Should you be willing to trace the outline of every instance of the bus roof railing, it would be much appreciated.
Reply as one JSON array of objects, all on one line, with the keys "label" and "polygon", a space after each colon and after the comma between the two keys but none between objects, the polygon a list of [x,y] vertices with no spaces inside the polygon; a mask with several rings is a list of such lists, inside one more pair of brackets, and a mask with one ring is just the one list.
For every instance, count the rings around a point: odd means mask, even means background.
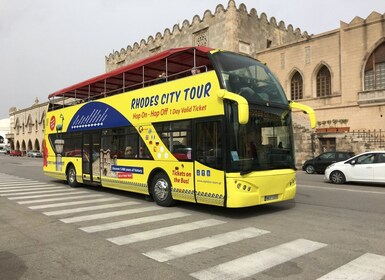
[{"label": "bus roof railing", "polygon": [[[74,85],[55,92],[48,96],[51,102],[56,103],[58,97],[62,101],[63,106],[71,106],[70,101],[64,102],[63,99],[68,99],[72,101],[72,105],[113,95],[131,90],[149,86],[155,84],[164,78],[168,81],[180,78],[184,76],[192,75],[192,69],[199,68],[202,73],[212,69],[207,53],[213,49],[206,47],[187,47],[185,48],[170,49],[134,63],[103,74]],[[160,78],[158,75],[164,72],[167,76]]]}]

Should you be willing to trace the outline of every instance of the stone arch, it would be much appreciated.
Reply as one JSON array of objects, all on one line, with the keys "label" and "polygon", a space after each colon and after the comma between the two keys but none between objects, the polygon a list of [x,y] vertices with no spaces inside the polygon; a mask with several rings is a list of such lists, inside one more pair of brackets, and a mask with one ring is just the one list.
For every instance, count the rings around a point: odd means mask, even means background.
[{"label": "stone arch", "polygon": [[24,155],[25,151],[26,153],[26,144],[24,139],[21,144],[21,149],[20,149]]},{"label": "stone arch", "polygon": [[40,151],[41,150],[40,147],[41,147],[39,142],[38,139],[35,139],[33,149],[34,150]]},{"label": "stone arch", "polygon": [[[304,78],[304,73],[299,69],[295,67],[289,72],[287,80],[288,85],[287,86],[287,87],[290,99],[293,100],[303,99],[305,90],[304,87],[305,87]],[[293,80],[294,78],[298,78],[298,76],[300,77],[300,81],[296,81],[296,83],[301,83],[296,86],[300,87],[296,89],[300,92],[297,92],[293,93]]]},{"label": "stone arch", "polygon": [[27,145],[27,151],[32,150],[33,150],[33,147],[31,139],[29,139]]},{"label": "stone arch", "polygon": [[361,82],[362,80],[361,86],[362,90],[370,90],[370,86],[365,84],[366,77],[365,79],[365,74],[370,66],[369,64],[374,62],[373,61],[373,55],[378,51],[384,51],[385,53],[385,37],[383,37],[376,42],[370,48],[369,47],[367,52],[363,58],[361,66]]},{"label": "stone arch", "polygon": [[[317,98],[318,97],[328,97],[332,96],[333,90],[333,72],[329,64],[324,61],[319,62],[314,69],[312,76],[312,83],[314,90],[312,96],[313,97]],[[323,68],[324,67],[328,70],[330,77],[330,86],[329,84],[330,90],[329,95],[325,96],[317,96],[317,79],[318,75]]]},{"label": "stone arch", "polygon": [[17,140],[16,143],[15,150],[20,150],[21,148],[19,140]]}]

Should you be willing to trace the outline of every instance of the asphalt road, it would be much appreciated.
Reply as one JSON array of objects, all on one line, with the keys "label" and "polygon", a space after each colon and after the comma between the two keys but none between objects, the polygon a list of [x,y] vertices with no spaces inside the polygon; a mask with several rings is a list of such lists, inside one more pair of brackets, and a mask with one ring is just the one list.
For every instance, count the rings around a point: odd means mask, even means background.
[{"label": "asphalt road", "polygon": [[325,182],[322,175],[308,175],[299,170],[297,178],[297,195],[294,201],[242,209],[227,209],[179,202],[175,207],[163,208],[145,200],[143,196],[119,191],[86,187],[71,189],[61,182],[42,175],[42,159],[16,158],[0,154],[0,279],[269,279],[385,279],[385,185],[335,185]]}]

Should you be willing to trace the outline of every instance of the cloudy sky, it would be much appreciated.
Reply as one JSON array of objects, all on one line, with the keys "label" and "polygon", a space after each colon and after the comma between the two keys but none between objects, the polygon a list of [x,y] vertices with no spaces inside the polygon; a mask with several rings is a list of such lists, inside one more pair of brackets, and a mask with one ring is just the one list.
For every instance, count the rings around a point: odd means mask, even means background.
[{"label": "cloudy sky", "polygon": [[[47,101],[47,96],[55,91],[103,73],[105,69],[105,57],[115,50],[119,50],[156,34],[163,31],[168,27],[171,31],[175,24],[181,24],[186,18],[190,23],[195,15],[202,17],[207,9],[214,13],[217,5],[221,4],[226,8],[228,4],[227,0],[106,0],[0,0],[0,119],[9,117],[9,108],[14,106],[21,109],[31,106],[37,97],[41,102]],[[340,20],[349,23],[356,15],[365,18],[373,11],[385,14],[385,0],[379,0],[325,0],[321,1],[305,0],[237,0],[236,5],[244,3],[248,10],[255,8],[259,16],[263,11],[269,18],[274,16],[278,22],[283,20],[286,25],[290,24],[310,34],[317,34],[340,27]]]}]

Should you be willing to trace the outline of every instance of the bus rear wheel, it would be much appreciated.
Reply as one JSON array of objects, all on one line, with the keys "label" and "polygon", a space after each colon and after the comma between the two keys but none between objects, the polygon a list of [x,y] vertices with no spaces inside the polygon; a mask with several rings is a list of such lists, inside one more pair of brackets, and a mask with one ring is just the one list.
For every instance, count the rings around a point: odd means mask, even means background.
[{"label": "bus rear wheel", "polygon": [[73,188],[77,187],[78,185],[78,183],[76,177],[76,170],[74,166],[72,165],[68,168],[67,173],[67,181],[69,186]]},{"label": "bus rear wheel", "polygon": [[167,207],[172,206],[176,203],[174,199],[172,198],[171,187],[171,183],[167,175],[163,172],[156,173],[152,181],[152,194],[153,198],[158,205]]}]

